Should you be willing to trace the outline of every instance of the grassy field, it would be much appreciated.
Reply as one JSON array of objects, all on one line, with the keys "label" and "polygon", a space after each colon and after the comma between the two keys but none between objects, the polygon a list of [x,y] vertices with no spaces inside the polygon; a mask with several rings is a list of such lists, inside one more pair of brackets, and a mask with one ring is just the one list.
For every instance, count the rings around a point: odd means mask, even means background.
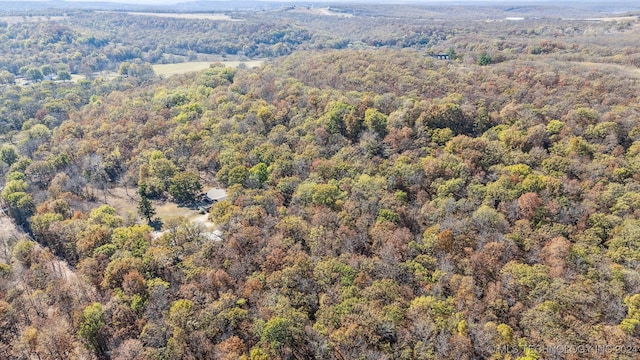
[{"label": "grassy field", "polygon": [[[125,218],[135,219],[136,223],[145,224],[147,220],[141,219],[137,212],[137,205],[139,198],[136,188],[131,188],[117,187],[108,190],[105,199],[105,194],[100,190],[94,190],[96,197],[96,201],[88,202],[84,202],[76,205],[84,211],[88,211],[105,203],[116,209],[117,213]],[[196,207],[192,208],[179,205],[170,201],[158,201],[154,200],[152,203],[156,213],[153,218],[159,218],[161,223],[165,223],[169,218],[183,217],[192,222],[200,223],[212,232],[215,228],[214,224],[208,220],[208,214],[200,214]]]},{"label": "grassy field", "polygon": [[601,21],[608,22],[616,21],[617,22],[634,22],[639,20],[639,16],[622,16],[618,17],[606,17],[600,18]]},{"label": "grassy field", "polygon": [[[177,74],[182,74],[190,72],[200,71],[208,68],[212,62],[188,62],[172,64],[162,64],[152,65],[156,75],[169,76]],[[250,68],[258,67],[265,61],[259,60],[253,60],[251,61],[220,61],[223,65],[231,67],[237,67],[241,64],[243,64]]]},{"label": "grassy field", "polygon": [[129,15],[146,16],[166,17],[170,18],[191,19],[205,20],[222,21],[245,21],[242,19],[236,19],[229,16],[225,14],[217,14],[195,13],[162,13],[140,12],[128,12]]},{"label": "grassy field", "polygon": [[289,12],[302,13],[309,15],[324,16],[334,16],[339,17],[352,18],[353,14],[337,12],[328,7],[324,8],[312,8],[304,7],[300,6],[293,9],[289,10]]},{"label": "grassy field", "polygon": [[[206,69],[213,63],[220,63],[230,67],[237,67],[242,64],[249,68],[253,68],[261,66],[264,62],[264,60],[252,60],[248,61],[211,61],[189,62],[170,64],[157,64],[152,66],[156,75],[168,77],[173,75],[199,71]],[[113,79],[118,75],[114,72],[100,72],[92,75],[96,78],[100,78]],[[76,82],[80,80],[86,79],[86,75],[76,74],[72,74],[72,81]]]},{"label": "grassy field", "polygon": [[[106,203],[115,208],[118,213],[124,216],[131,214],[137,217],[137,203],[139,199],[136,188],[125,189],[124,187],[117,187],[108,190],[106,198]],[[165,201],[152,201],[156,213],[155,217],[165,220],[169,218],[181,216],[190,219],[196,218],[200,215],[197,210],[179,206],[173,202]],[[99,206],[104,201],[103,192],[96,190],[96,194],[98,202],[95,206]],[[140,220],[141,223],[145,221]]]}]

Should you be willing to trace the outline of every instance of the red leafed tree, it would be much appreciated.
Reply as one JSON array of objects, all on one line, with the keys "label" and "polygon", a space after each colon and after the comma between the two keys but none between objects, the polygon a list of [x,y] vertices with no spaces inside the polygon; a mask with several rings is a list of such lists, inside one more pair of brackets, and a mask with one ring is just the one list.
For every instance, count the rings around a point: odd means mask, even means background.
[{"label": "red leafed tree", "polygon": [[522,195],[518,198],[518,206],[520,214],[523,217],[530,220],[535,216],[536,211],[542,204],[541,200],[537,194],[533,192],[529,192]]}]

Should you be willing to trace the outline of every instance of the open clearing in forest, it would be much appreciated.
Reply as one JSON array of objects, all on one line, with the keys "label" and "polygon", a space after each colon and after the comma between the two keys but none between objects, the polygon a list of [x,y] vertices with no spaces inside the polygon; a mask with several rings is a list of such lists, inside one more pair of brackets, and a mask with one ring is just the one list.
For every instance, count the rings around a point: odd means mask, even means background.
[{"label": "open clearing in forest", "polygon": [[316,8],[296,6],[296,7],[289,10],[289,12],[302,13],[310,15],[325,16],[332,16],[350,18],[354,17],[354,15],[349,13],[345,13],[334,11],[330,7],[320,8]]},{"label": "open clearing in forest", "polygon": [[[126,219],[137,219],[140,224],[146,223],[146,220],[140,219],[137,211],[137,207],[139,199],[136,188],[132,188],[116,187],[107,191],[106,195],[100,190],[95,190],[96,201],[89,204],[92,208],[100,206],[106,203],[114,208],[118,214],[122,216]],[[208,214],[200,214],[196,206],[191,207],[181,206],[170,201],[159,201],[153,200],[152,203],[156,213],[153,218],[159,218],[163,224],[170,218],[182,217],[193,222],[201,223],[208,229],[214,230],[215,226],[212,222],[208,220]]]},{"label": "open clearing in forest", "polygon": [[601,21],[606,22],[610,22],[614,21],[621,22],[631,22],[638,21],[640,17],[636,16],[622,16],[618,17],[606,17],[600,18]]},{"label": "open clearing in forest", "polygon": [[[168,64],[157,64],[152,66],[156,75],[168,77],[173,75],[201,71],[209,68],[211,64],[218,63],[225,65],[225,66],[237,68],[238,66],[243,65],[249,68],[255,68],[261,66],[265,60],[248,60],[246,61],[199,61]],[[115,72],[101,72],[90,75],[94,78],[101,78],[109,80],[113,79],[119,75]],[[87,75],[77,74],[71,74],[72,78],[71,81],[76,82],[86,79]]]},{"label": "open clearing in forest", "polygon": [[209,68],[212,62],[183,62],[185,63],[167,64],[161,64],[153,65],[154,72],[158,75],[165,76],[169,76],[177,74],[182,74],[190,72],[194,72],[203,70]]},{"label": "open clearing in forest", "polygon": [[[197,218],[202,216],[197,209],[194,209],[176,204],[172,202],[166,201],[162,202],[156,201],[152,201],[153,205],[156,212],[156,217],[158,217],[164,221],[167,219],[174,217],[179,217],[181,216],[189,220],[193,220]],[[205,215],[204,215],[206,220],[206,213]]]},{"label": "open clearing in forest", "polygon": [[[137,188],[132,188],[116,187],[107,191],[106,196],[106,203],[116,209],[117,213],[125,217],[133,215],[137,218],[137,207],[139,199],[137,192]],[[182,216],[188,219],[192,219],[200,215],[197,209],[193,209],[181,206],[169,201],[159,201],[153,200],[152,203],[157,215],[153,217],[158,217],[164,221],[172,217]],[[95,190],[97,206],[104,205],[105,197],[101,190]]]},{"label": "open clearing in forest", "polygon": [[249,68],[253,68],[261,66],[264,60],[251,60],[249,61],[213,61],[193,62],[189,62],[170,64],[159,64],[153,65],[154,72],[158,75],[167,76],[178,74],[184,74],[184,73],[200,71],[209,68],[212,63],[220,63],[229,67],[237,67],[242,64]]},{"label": "open clearing in forest", "polygon": [[128,15],[145,16],[151,16],[172,18],[187,19],[205,20],[220,21],[246,21],[243,19],[239,19],[233,18],[225,14],[199,13],[164,13],[142,12],[127,12]]}]

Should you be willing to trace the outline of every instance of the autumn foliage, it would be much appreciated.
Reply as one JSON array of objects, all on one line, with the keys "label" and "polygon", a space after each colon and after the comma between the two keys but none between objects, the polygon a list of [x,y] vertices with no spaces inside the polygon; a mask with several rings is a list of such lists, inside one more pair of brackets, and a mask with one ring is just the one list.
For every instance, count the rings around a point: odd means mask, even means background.
[{"label": "autumn foliage", "polygon": [[[581,52],[573,48],[574,36],[585,45],[584,34],[634,37],[625,24],[570,22],[574,30],[549,19],[544,29],[507,24],[508,40],[480,41],[497,29],[485,23],[462,28],[460,23],[430,31],[429,41],[421,38],[413,21],[404,47],[398,37],[364,34],[355,48],[341,49],[339,40],[326,39],[321,50],[315,22],[306,30],[293,25],[270,31],[262,21],[212,26],[210,31],[235,30],[240,37],[252,23],[261,42],[241,41],[245,53],[283,55],[256,69],[232,69],[216,63],[204,71],[162,79],[122,76],[78,82],[45,82],[26,87],[0,85],[3,190],[0,195],[8,213],[39,245],[28,239],[12,240],[9,256],[0,257],[0,358],[226,359],[514,359],[501,349],[516,349],[520,359],[549,358],[540,347],[587,344],[637,347],[640,333],[640,219],[640,111],[636,103],[639,84],[628,76],[630,68],[596,44]],[[180,218],[164,222],[164,232],[152,235],[150,201],[189,204],[202,190],[201,180],[223,184],[229,197],[211,206],[209,216],[223,235],[213,240],[200,225]],[[132,214],[119,213],[105,202],[110,190],[143,188],[145,202],[131,201]],[[455,50],[456,61],[436,61],[425,49],[445,41]],[[230,43],[220,40],[209,45],[193,37],[193,50],[214,52]],[[55,255],[71,265],[79,283],[75,285],[56,264]],[[55,42],[74,35],[72,30],[57,26]],[[170,21],[145,19],[151,29]],[[610,357],[633,359],[637,354],[618,353]],[[107,48],[108,59],[115,62],[117,49]],[[185,35],[194,33],[195,25],[186,21]],[[635,51],[612,45],[615,52]],[[135,218],[139,205],[144,219]],[[591,352],[583,358],[601,358]]]}]

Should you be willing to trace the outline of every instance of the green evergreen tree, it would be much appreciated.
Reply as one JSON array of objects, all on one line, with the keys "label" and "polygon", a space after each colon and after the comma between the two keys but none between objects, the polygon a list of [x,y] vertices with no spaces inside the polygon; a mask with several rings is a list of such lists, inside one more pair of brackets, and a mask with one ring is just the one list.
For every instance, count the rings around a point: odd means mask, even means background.
[{"label": "green evergreen tree", "polygon": [[483,66],[484,66],[488,65],[492,63],[492,60],[490,56],[486,53],[482,53],[478,58],[477,60],[477,64]]},{"label": "green evergreen tree", "polygon": [[140,199],[138,203],[138,210],[139,214],[143,216],[150,222],[152,221],[151,218],[157,213],[153,207],[151,202],[148,197],[147,191],[147,187],[145,183],[141,183],[138,188],[138,192],[140,196]]}]

